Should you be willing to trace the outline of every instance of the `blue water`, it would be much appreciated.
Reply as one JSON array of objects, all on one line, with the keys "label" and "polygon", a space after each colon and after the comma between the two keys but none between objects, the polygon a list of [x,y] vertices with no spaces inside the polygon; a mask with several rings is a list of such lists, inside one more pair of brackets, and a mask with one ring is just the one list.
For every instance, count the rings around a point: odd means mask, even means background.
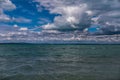
[{"label": "blue water", "polygon": [[28,44],[0,44],[0,80],[120,80],[120,76],[119,78],[120,72],[120,45],[50,45]]}]

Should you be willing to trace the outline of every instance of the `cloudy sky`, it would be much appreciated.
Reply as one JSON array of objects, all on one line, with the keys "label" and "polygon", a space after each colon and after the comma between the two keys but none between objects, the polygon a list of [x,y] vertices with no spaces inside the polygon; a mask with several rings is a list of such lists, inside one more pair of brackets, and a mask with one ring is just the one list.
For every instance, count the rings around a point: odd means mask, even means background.
[{"label": "cloudy sky", "polygon": [[66,31],[76,31],[76,30],[81,32],[84,33],[101,35],[109,35],[120,34],[120,0],[99,0],[101,1],[95,0],[0,0],[0,30],[1,32],[10,31],[8,32],[16,30],[16,28],[19,28],[19,30],[29,30],[38,31],[47,30]]}]

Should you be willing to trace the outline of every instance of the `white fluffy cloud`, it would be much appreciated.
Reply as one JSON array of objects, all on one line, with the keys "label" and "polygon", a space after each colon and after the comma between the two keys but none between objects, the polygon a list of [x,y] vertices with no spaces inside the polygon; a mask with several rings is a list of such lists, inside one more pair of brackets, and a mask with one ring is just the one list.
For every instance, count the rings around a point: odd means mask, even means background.
[{"label": "white fluffy cloud", "polygon": [[12,10],[16,8],[16,6],[9,0],[0,0],[0,8],[3,10]]},{"label": "white fluffy cloud", "polygon": [[[41,11],[43,6],[47,11],[48,9],[51,14],[57,14],[59,15],[54,18],[54,22],[50,24],[44,25],[43,24],[43,29],[77,29],[82,30],[87,28],[85,27],[90,27],[92,25],[96,24],[101,25],[101,28],[105,34],[107,30],[109,32],[112,28],[113,30],[111,31],[120,31],[120,0],[100,0],[102,1],[94,0],[34,0],[39,3],[38,11],[40,7]],[[109,25],[105,23],[110,23],[110,25]],[[103,26],[105,27],[102,27]]]},{"label": "white fluffy cloud", "polygon": [[8,10],[12,10],[16,8],[16,6],[9,0],[0,0],[0,21],[9,21],[10,19],[10,17],[8,15],[4,14],[4,11]]},{"label": "white fluffy cloud", "polygon": [[10,21],[10,17],[9,16],[4,14],[0,14],[0,21]]},{"label": "white fluffy cloud", "polygon": [[86,3],[82,3],[82,1],[80,4],[80,0],[76,1],[70,0],[69,1],[65,0],[51,0],[53,1],[49,0],[35,0],[41,4],[38,6],[42,6],[46,8],[45,9],[49,10],[51,14],[59,14],[59,16],[56,16],[54,19],[54,23],[45,25],[44,26],[43,28],[46,29],[67,29],[65,28],[69,29],[73,29],[72,28],[76,29],[80,27],[77,25],[81,24],[79,23],[82,22],[83,14],[90,14],[90,9],[88,13],[88,7]]},{"label": "white fluffy cloud", "polygon": [[24,23],[30,23],[31,21],[32,20],[22,17],[17,17],[19,18],[12,17],[12,18],[8,15],[5,14],[4,11],[10,11],[16,9],[15,3],[14,5],[10,0],[0,0],[0,22],[11,22]]}]

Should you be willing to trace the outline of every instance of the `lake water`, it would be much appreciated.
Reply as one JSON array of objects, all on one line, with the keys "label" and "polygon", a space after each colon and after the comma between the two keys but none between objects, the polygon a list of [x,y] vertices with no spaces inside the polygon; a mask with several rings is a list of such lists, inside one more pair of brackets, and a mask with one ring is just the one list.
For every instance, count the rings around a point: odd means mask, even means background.
[{"label": "lake water", "polygon": [[120,80],[120,45],[55,45],[35,44],[0,44],[0,80]]}]

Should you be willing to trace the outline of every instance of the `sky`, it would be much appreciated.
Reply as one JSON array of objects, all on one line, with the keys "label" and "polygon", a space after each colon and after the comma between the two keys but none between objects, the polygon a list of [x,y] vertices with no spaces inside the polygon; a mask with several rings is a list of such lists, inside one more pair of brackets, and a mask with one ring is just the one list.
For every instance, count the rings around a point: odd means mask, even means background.
[{"label": "sky", "polygon": [[40,26],[44,24],[46,24],[52,21],[54,17],[54,14],[49,14],[49,11],[48,10],[44,10],[41,12],[40,13],[37,7],[38,3],[33,1],[34,0],[0,0],[0,5],[1,3],[0,10],[1,11],[0,18],[0,23],[1,27],[5,25],[9,26],[13,26],[16,25],[20,27],[34,28],[36,26]]},{"label": "sky", "polygon": [[53,33],[58,32],[64,32],[65,34],[69,34],[69,32],[73,33],[76,31],[80,32],[81,34],[94,35],[119,35],[120,33],[120,0],[99,0],[101,1],[95,0],[0,0],[0,32],[2,32],[7,35],[8,35],[8,32],[18,31],[22,31],[26,32],[30,31],[37,32],[44,32],[44,31]]}]

